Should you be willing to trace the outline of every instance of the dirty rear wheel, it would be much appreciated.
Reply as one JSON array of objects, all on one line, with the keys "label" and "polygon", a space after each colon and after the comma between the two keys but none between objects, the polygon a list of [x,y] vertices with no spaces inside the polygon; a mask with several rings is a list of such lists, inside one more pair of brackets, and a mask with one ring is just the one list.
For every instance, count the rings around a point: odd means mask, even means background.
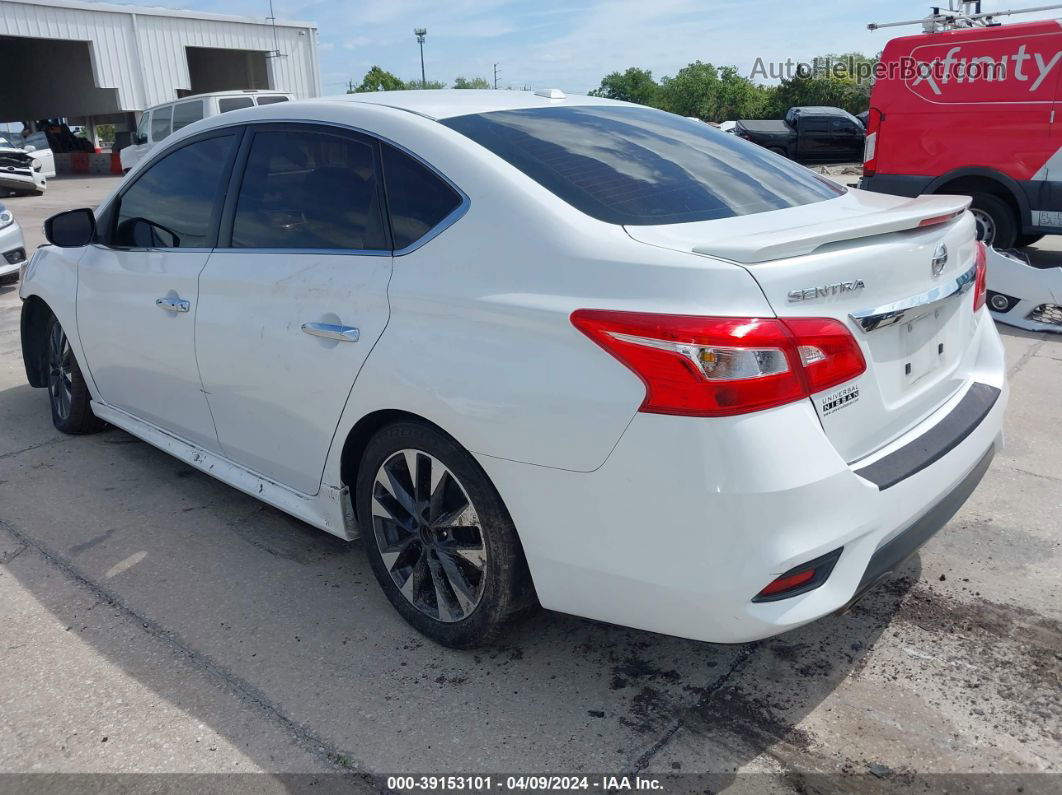
[{"label": "dirty rear wheel", "polygon": [[84,377],[74,356],[67,335],[58,320],[52,315],[46,327],[47,341],[45,349],[48,394],[51,407],[53,423],[58,430],[70,434],[92,433],[103,429],[107,424],[96,417],[90,407],[91,398]]},{"label": "dirty rear wheel", "polygon": [[493,642],[537,602],[518,536],[502,500],[475,459],[448,436],[425,423],[401,422],[382,429],[370,442],[362,458],[356,488],[357,515],[365,547],[373,572],[392,605],[412,626],[435,641],[454,648],[469,648]]}]

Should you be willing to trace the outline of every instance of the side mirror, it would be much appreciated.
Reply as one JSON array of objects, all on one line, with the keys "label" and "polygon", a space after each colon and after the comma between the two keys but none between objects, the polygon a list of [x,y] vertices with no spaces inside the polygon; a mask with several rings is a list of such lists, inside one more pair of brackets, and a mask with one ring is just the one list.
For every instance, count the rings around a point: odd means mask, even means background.
[{"label": "side mirror", "polygon": [[24,151],[28,153],[36,151],[36,147],[32,144],[28,144],[24,146]]},{"label": "side mirror", "polygon": [[96,236],[96,226],[94,212],[89,209],[77,209],[57,214],[47,219],[44,224],[45,237],[50,244],[60,247],[71,248],[86,246],[94,241]]}]

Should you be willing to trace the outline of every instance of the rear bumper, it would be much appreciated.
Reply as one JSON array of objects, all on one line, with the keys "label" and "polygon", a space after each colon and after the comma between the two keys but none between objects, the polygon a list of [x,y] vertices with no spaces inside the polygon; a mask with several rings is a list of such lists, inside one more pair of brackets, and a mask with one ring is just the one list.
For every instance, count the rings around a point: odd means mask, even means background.
[{"label": "rear bumper", "polygon": [[942,528],[961,507],[977,487],[987,471],[996,451],[994,444],[963,480],[950,492],[942,497],[928,512],[875,551],[860,581],[852,602],[857,600],[877,583],[891,576],[923,545]]},{"label": "rear bumper", "polygon": [[[607,461],[595,472],[578,473],[478,457],[504,498],[518,529],[541,603],[548,608],[638,628],[710,642],[745,642],[781,633],[841,609],[900,563],[949,520],[980,480],[1001,438],[1007,394],[1002,344],[986,312],[975,330],[976,367],[966,388],[918,426],[861,463],[847,465],[826,438],[810,400],[740,417],[700,419],[638,413]],[[933,429],[946,423],[977,383],[998,392],[977,423],[949,435],[943,452],[919,463],[908,476],[882,488],[856,471],[892,457],[919,439],[933,439]],[[829,578],[817,589],[772,602],[751,601],[774,577],[838,549],[842,550]]]}]

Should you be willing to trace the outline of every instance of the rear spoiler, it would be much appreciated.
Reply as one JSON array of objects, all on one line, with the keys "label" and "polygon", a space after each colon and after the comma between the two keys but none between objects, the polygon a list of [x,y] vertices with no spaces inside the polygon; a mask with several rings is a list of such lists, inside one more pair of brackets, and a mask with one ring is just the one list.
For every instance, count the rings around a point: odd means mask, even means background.
[{"label": "rear spoiler", "polygon": [[809,254],[824,244],[897,232],[952,221],[967,209],[972,199],[966,196],[933,195],[917,197],[891,208],[855,213],[850,216],[808,225],[778,228],[768,231],[736,236],[729,236],[694,246],[693,252],[746,264],[750,264]]}]

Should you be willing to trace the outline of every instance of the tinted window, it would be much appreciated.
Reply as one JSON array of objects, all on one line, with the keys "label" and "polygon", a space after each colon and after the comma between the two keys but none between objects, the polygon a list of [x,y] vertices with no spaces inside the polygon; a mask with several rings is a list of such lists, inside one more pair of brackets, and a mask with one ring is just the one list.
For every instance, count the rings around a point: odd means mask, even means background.
[{"label": "tinted window", "polygon": [[213,244],[211,222],[216,201],[219,197],[225,164],[232,151],[236,138],[232,134],[196,142],[183,147],[152,164],[119,199],[116,223],[111,242],[115,246],[163,248],[202,248]]},{"label": "tinted window", "polygon": [[237,203],[232,234],[232,247],[378,250],[387,248],[371,145],[350,138],[303,130],[256,132],[249,154]]},{"label": "tinted window", "polygon": [[575,106],[496,112],[455,117],[442,122],[487,148],[584,213],[610,223],[635,225],[676,223],[745,215],[802,205],[836,197],[845,191],[801,167],[778,157],[757,146],[702,123],[648,108]]},{"label": "tinted window", "polygon": [[172,131],[175,132],[204,117],[203,100],[195,100],[175,105],[173,110]]},{"label": "tinted window", "polygon": [[260,96],[257,100],[259,106],[289,101],[288,98],[284,96]]},{"label": "tinted window", "polygon": [[863,134],[863,130],[859,128],[853,123],[845,119],[834,119],[831,123],[832,130],[835,134],[850,135]]},{"label": "tinted window", "polygon": [[395,249],[402,249],[420,239],[461,204],[462,199],[453,189],[429,169],[411,157],[391,146],[383,144],[383,165],[392,235]]},{"label": "tinted window", "polygon": [[137,137],[145,141],[147,140],[148,132],[150,125],[151,112],[144,112],[142,115],[137,128]]},{"label": "tinted window", "polygon": [[219,113],[224,113],[230,111],[254,106],[253,101],[250,97],[227,97],[218,99]]},{"label": "tinted window", "polygon": [[151,123],[151,137],[153,142],[159,142],[170,134],[173,108],[171,105],[166,107],[157,109],[153,113]]},{"label": "tinted window", "polygon": [[830,120],[819,118],[798,119],[798,128],[800,132],[819,134],[828,132],[830,128]]}]

